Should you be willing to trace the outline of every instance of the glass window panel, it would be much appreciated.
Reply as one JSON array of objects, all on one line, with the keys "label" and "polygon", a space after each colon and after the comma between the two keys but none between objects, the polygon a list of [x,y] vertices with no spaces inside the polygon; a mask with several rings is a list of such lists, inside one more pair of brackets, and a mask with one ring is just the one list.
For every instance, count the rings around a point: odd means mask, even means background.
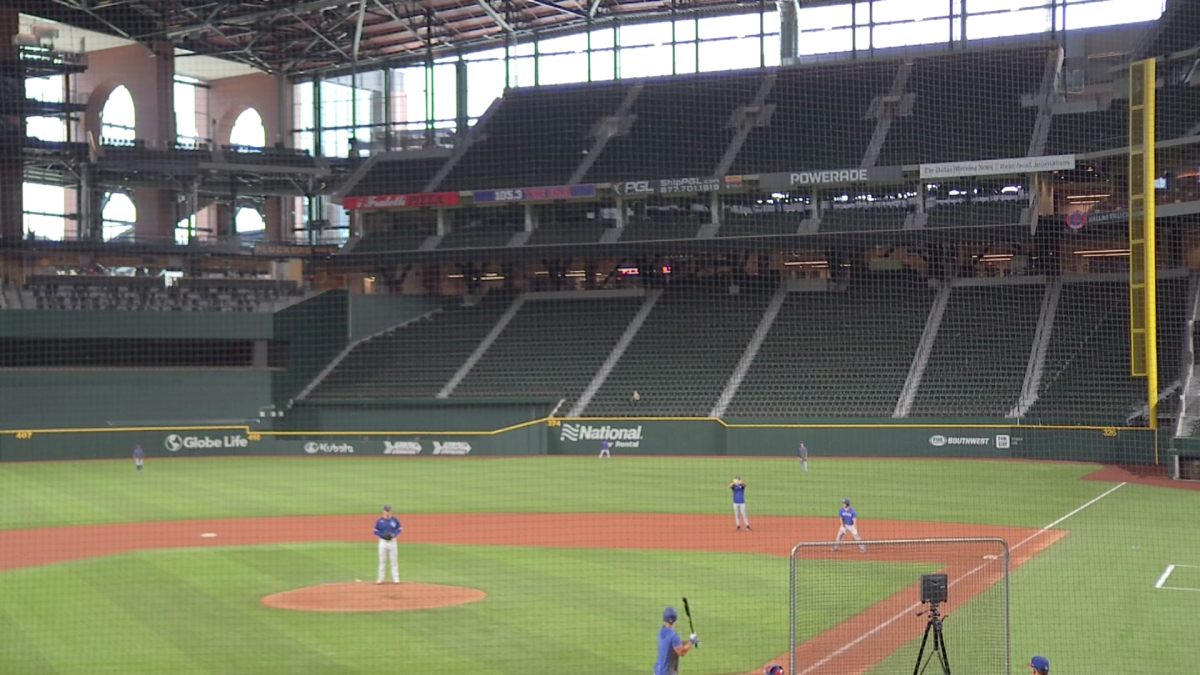
[{"label": "glass window panel", "polygon": [[1048,31],[1050,27],[1050,13],[1048,9],[1033,9],[1004,13],[967,17],[967,40],[976,40],[1008,36],[1040,33]]},{"label": "glass window panel", "polygon": [[495,99],[502,96],[505,88],[504,76],[505,70],[505,65],[503,61],[481,61],[469,63],[468,68],[468,116],[473,117],[479,117],[485,112]]},{"label": "glass window panel", "polygon": [[949,38],[950,20],[948,19],[932,20],[875,26],[874,31],[874,46],[881,49],[885,48],[946,42]]},{"label": "glass window panel", "polygon": [[677,42],[694,40],[696,37],[696,22],[693,18],[675,21],[675,38]]},{"label": "glass window panel", "polygon": [[[978,13],[992,11],[1002,11],[1040,7],[1049,7],[1051,0],[966,0],[966,8],[969,13]],[[1060,5],[1062,0],[1057,0]]]},{"label": "glass window panel", "polygon": [[613,50],[604,50],[593,52],[591,59],[591,73],[593,81],[604,81],[616,79]]},{"label": "glass window panel", "polygon": [[65,188],[58,186],[35,183],[23,183],[23,201],[25,210],[46,214],[65,214]]},{"label": "glass window panel", "polygon": [[518,58],[510,59],[509,65],[510,71],[510,86],[515,87],[528,87],[535,86],[535,75],[534,60],[531,56],[527,58]]},{"label": "glass window panel", "polygon": [[61,119],[49,117],[31,117],[27,119],[27,125],[26,132],[29,137],[36,138],[50,142],[64,142],[66,139],[66,125]]},{"label": "glass window panel", "polygon": [[870,47],[871,37],[871,27],[861,27],[856,29],[855,30],[855,39],[854,48],[861,51],[865,51]]},{"label": "glass window panel", "polygon": [[1155,21],[1162,15],[1163,9],[1161,0],[1103,0],[1098,2],[1078,3],[1067,6],[1066,11],[1065,27],[1069,30],[1142,22]]},{"label": "glass window panel", "polygon": [[235,218],[235,228],[237,233],[252,232],[256,232],[265,230],[265,223],[261,215],[257,209],[247,207],[243,207],[239,209]]},{"label": "glass window panel", "polygon": [[425,98],[426,94],[425,70],[422,66],[394,70],[392,74],[393,80],[393,120],[397,122],[422,122],[427,119]]},{"label": "glass window panel", "polygon": [[505,56],[505,49],[502,47],[498,48],[475,52],[464,55],[465,60],[474,60],[503,59]]},{"label": "glass window panel", "polygon": [[25,213],[23,219],[23,225],[25,234],[32,234],[35,238],[59,241],[65,239],[66,221],[64,217]]},{"label": "glass window panel", "polygon": [[672,74],[672,65],[671,56],[672,48],[669,44],[660,46],[622,49],[620,54],[621,62],[621,75],[622,79],[668,75]]},{"label": "glass window panel", "polygon": [[454,120],[457,115],[457,77],[456,70],[453,64],[434,65],[433,71],[434,81],[434,112],[436,120]]},{"label": "glass window panel", "polygon": [[708,39],[739,37],[759,34],[760,28],[759,17],[758,13],[704,18],[699,20],[699,38]]},{"label": "glass window panel", "polygon": [[310,153],[314,153],[314,136],[312,131],[304,131],[302,132],[296,132],[293,141],[295,149],[307,151]]},{"label": "glass window panel", "polygon": [[620,27],[620,42],[623,48],[629,46],[657,45],[671,42],[671,23],[666,21],[661,23],[636,24]]},{"label": "glass window panel", "polygon": [[766,35],[763,39],[763,51],[765,59],[765,65],[768,67],[780,66],[781,60],[780,35]]},{"label": "glass window panel", "polygon": [[538,72],[538,85],[549,85],[587,81],[588,58],[586,52],[541,57]]},{"label": "glass window panel", "polygon": [[615,45],[614,29],[609,28],[591,31],[591,46],[593,50],[600,49],[612,49]]},{"label": "glass window panel", "polygon": [[174,82],[174,102],[176,121],[176,134],[178,138],[195,138],[199,135],[196,122],[196,94],[197,88],[192,84],[181,82]]},{"label": "glass window panel", "polygon": [[255,109],[251,108],[241,113],[236,120],[230,133],[230,144],[251,147],[266,147],[265,131],[261,117]]},{"label": "glass window panel", "polygon": [[295,113],[293,122],[295,129],[312,129],[314,124],[313,105],[313,82],[304,82],[293,86],[293,92]]},{"label": "glass window panel", "polygon": [[852,47],[852,39],[851,28],[828,30],[800,33],[799,37],[798,54],[803,55],[815,55],[850,51]]},{"label": "glass window panel", "polygon": [[587,47],[587,37],[586,33],[578,34],[548,39],[540,41],[538,48],[539,54],[569,53],[580,52],[586,51]]},{"label": "glass window panel", "polygon": [[101,120],[102,126],[101,139],[131,141],[135,139],[135,131],[136,117],[134,103],[128,89],[122,85],[111,92],[101,112]]},{"label": "glass window panel", "polygon": [[102,219],[103,237],[106,242],[127,234],[131,234],[137,218],[136,206],[128,196],[122,193],[107,193],[107,202],[102,211]]},{"label": "glass window panel", "polygon": [[694,42],[689,44],[676,45],[675,50],[675,72],[679,74],[696,73],[696,50]]},{"label": "glass window panel", "polygon": [[25,81],[25,90],[27,98],[45,102],[63,102],[63,81],[62,76],[50,76],[43,78],[33,78]]},{"label": "glass window panel", "polygon": [[760,44],[757,38],[750,39],[736,39],[701,43],[699,70],[705,72],[751,68],[760,67]]},{"label": "glass window panel", "polygon": [[821,29],[847,27],[852,24],[852,5],[838,5],[804,8],[797,11],[797,18],[798,26],[803,30]]},{"label": "glass window panel", "polygon": [[877,0],[874,4],[874,19],[875,23],[925,19],[937,17],[946,17],[949,13],[949,6],[946,0]]},{"label": "glass window panel", "polygon": [[764,13],[763,18],[763,29],[764,33],[779,33],[781,30],[781,19],[779,11],[769,11]]},{"label": "glass window panel", "polygon": [[509,52],[510,56],[522,57],[525,56],[533,56],[535,52],[535,46],[533,41],[516,45],[509,48]]}]

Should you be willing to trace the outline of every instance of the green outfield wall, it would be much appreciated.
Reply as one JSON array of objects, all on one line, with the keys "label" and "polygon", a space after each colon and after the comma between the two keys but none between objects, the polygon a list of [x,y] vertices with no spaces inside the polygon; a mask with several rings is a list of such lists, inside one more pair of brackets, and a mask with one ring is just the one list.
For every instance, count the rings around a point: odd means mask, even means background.
[{"label": "green outfield wall", "polygon": [[127,458],[137,443],[152,457],[238,456],[245,455],[452,457],[556,455],[596,455],[603,440],[611,441],[613,455],[672,456],[793,456],[801,440],[807,445],[813,460],[824,457],[929,457],[1057,460],[1125,464],[1152,464],[1158,459],[1155,432],[1141,428],[1019,426],[988,420],[929,421],[909,420],[742,420],[634,418],[602,419],[545,419],[552,402],[539,400],[479,401],[450,399],[441,401],[382,400],[302,402],[289,409],[282,418],[263,418],[247,424],[53,430],[9,427],[0,437],[0,461]]}]

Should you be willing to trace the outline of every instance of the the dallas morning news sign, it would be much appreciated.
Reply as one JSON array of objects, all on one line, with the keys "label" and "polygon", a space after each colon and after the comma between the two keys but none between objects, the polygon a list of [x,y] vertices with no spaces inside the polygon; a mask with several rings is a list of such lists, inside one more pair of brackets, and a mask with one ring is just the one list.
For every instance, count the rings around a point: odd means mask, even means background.
[{"label": "the dallas morning news sign", "polygon": [[460,205],[460,196],[458,192],[438,192],[436,193],[423,193],[388,195],[347,197],[343,198],[343,209],[348,210],[371,210],[408,209],[434,207],[448,207]]},{"label": "the dallas morning news sign", "polygon": [[542,202],[590,198],[596,196],[597,192],[596,184],[582,184],[580,185],[501,189],[476,191],[471,194],[475,204],[501,203]]},{"label": "the dallas morning news sign", "polygon": [[903,180],[903,167],[896,166],[840,169],[767,173],[759,175],[759,187],[769,189],[785,189],[801,187],[878,182],[897,182]]},{"label": "the dallas morning news sign", "polygon": [[1029,173],[1075,169],[1076,163],[1075,154],[1049,156],[1014,158],[921,164],[919,168],[920,178],[925,179]]}]

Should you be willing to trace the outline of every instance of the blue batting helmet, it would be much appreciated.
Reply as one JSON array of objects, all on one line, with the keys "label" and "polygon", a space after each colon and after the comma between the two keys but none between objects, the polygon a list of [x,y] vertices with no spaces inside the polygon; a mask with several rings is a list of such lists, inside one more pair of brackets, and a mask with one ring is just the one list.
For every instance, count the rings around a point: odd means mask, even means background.
[{"label": "blue batting helmet", "polygon": [[773,664],[766,667],[764,671],[764,675],[784,675],[784,669],[781,665]]},{"label": "blue batting helmet", "polygon": [[677,620],[678,616],[677,611],[674,607],[670,607],[670,606],[664,609],[663,616],[663,621],[667,623],[673,623]]}]

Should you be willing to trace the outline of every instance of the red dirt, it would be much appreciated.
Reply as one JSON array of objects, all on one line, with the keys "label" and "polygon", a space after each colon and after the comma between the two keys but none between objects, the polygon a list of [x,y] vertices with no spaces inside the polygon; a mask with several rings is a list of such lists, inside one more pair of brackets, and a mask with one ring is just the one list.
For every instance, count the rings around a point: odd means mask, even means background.
[{"label": "red dirt", "polygon": [[[734,532],[727,516],[643,514],[488,514],[401,515],[404,528],[400,546],[411,543],[545,547],[740,552],[786,557],[797,541],[832,541],[838,522],[831,518],[754,517],[754,532]],[[320,541],[370,543],[374,514],[355,516],[326,516],[156,522],[0,531],[0,571],[148,549],[276,544]],[[818,671],[825,658],[835,654],[838,673],[861,673],[919,634],[925,624],[906,618],[916,595],[911,587],[799,646],[796,659],[802,674]],[[1014,569],[1067,534],[1064,530],[1041,532],[1027,528],[961,524],[868,520],[859,529],[864,536],[876,539],[964,538],[996,537],[1014,546],[1011,564]],[[984,561],[977,552],[966,556],[924,547],[919,561],[942,564],[957,588],[950,611],[986,589],[1000,577],[990,568],[971,572]],[[845,544],[838,555],[827,549],[812,549],[806,556],[897,562],[914,562],[914,556],[892,548],[868,546],[868,554],[859,554],[856,544]],[[774,662],[787,663],[786,653]]]},{"label": "red dirt", "polygon": [[325,584],[276,594],[262,598],[260,602],[267,607],[290,610],[325,612],[382,612],[423,610],[478,602],[487,597],[486,593],[478,589],[432,584],[408,583],[395,584],[391,583],[377,584],[366,582],[349,582]]},{"label": "red dirt", "polygon": [[1200,482],[1175,480],[1169,478],[1165,467],[1154,467],[1136,466],[1124,467],[1116,465],[1111,465],[1082,477],[1086,481],[1109,482],[1116,483],[1125,482],[1134,484],[1185,490],[1200,491]]}]

